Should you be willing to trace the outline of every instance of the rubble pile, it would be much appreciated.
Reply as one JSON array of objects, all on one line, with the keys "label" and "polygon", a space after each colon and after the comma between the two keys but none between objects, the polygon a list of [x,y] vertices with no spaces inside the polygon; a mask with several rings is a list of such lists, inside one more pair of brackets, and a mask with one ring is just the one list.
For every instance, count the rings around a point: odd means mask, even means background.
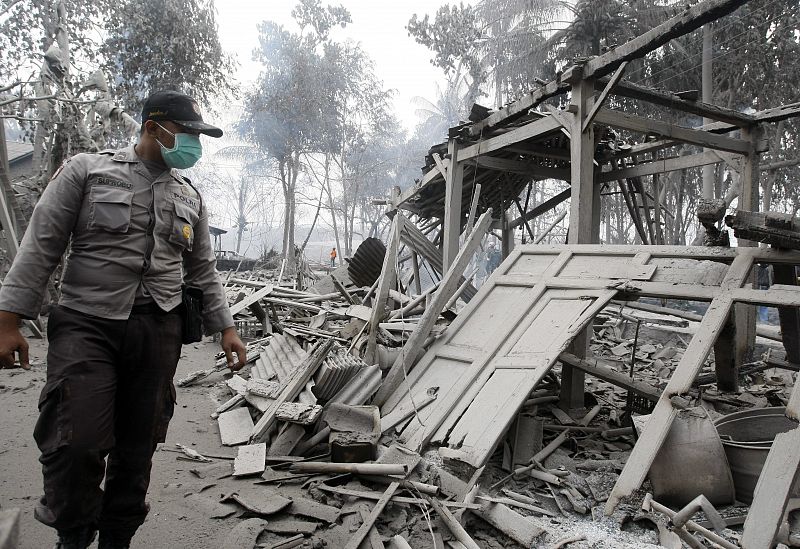
[{"label": "rubble pile", "polygon": [[[417,294],[411,269],[391,264],[392,246],[381,259],[385,266],[371,287],[353,285],[346,266],[321,276],[315,287],[304,290],[251,277],[229,277],[229,294],[236,319],[256,320],[259,328],[248,345],[248,365],[231,375],[221,354],[213,367],[180,380],[180,386],[204,383],[220,403],[215,412],[222,445],[235,448],[235,453],[200,453],[182,445],[179,458],[198,461],[192,472],[204,486],[189,497],[212,518],[240,517],[224,542],[226,547],[571,547],[738,547],[759,471],[742,471],[735,457],[741,446],[760,447],[763,466],[771,439],[736,441],[741,425],[755,414],[761,429],[789,430],[792,426],[775,427],[791,398],[795,365],[786,359],[777,328],[759,324],[756,359],[740,368],[737,391],[720,391],[717,386],[715,352],[702,357],[692,387],[667,399],[677,412],[666,441],[652,459],[647,481],[606,512],[618,481],[665,392],[685,361],[711,307],[703,303],[677,300],[631,299],[631,294],[709,262],[705,259],[653,260],[657,267],[614,266],[625,275],[593,301],[562,301],[553,309],[516,304],[498,312],[491,294],[513,279],[515,265],[543,262],[585,249],[532,246],[509,258],[471,300],[441,293],[459,265]],[[470,328],[470,319],[488,312],[510,323],[502,333],[492,324],[483,324],[475,336],[498,341],[496,356],[518,357],[505,368],[535,368],[539,375],[520,388],[504,382],[496,392],[489,381],[472,380],[453,360],[481,362],[479,356],[458,358],[453,345]],[[560,405],[564,370],[568,366],[588,373],[583,407],[571,410]],[[531,325],[550,333],[536,335],[529,327],[515,347],[503,348],[515,340],[514,307],[536,316]],[[575,281],[598,276],[571,267],[585,260],[576,255],[562,265],[560,275]],[[552,348],[541,357],[517,346],[543,337]],[[385,399],[379,397],[396,364],[404,365],[400,381]],[[590,328],[588,355],[575,346],[576,337]],[[468,406],[453,397],[461,381],[468,390]],[[797,539],[789,522],[782,538],[789,544]],[[736,251],[720,252],[723,261],[735,260]],[[391,268],[394,282],[388,289],[382,283]],[[493,400],[484,400],[480,392],[492,389]],[[724,275],[705,281],[721,284]],[[535,294],[520,299],[536,302]],[[368,358],[371,338],[376,346]]]}]

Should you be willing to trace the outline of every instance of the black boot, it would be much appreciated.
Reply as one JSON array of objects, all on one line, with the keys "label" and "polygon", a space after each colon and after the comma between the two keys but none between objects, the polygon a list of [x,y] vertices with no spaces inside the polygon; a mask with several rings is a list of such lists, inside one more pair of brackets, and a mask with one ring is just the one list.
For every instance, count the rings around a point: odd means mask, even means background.
[{"label": "black boot", "polygon": [[71,529],[58,531],[58,540],[54,549],[86,549],[94,540],[97,533],[96,529],[89,527],[79,527]]},{"label": "black boot", "polygon": [[112,530],[113,531],[100,531],[98,549],[129,549],[133,534],[132,532]]}]

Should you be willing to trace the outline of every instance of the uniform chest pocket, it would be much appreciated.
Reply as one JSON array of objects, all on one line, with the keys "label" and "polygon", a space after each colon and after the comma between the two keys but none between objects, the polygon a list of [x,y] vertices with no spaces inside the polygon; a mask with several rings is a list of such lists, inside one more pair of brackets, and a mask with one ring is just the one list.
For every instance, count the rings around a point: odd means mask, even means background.
[{"label": "uniform chest pocket", "polygon": [[131,207],[133,192],[127,189],[96,185],[91,188],[89,197],[91,205],[88,224],[89,228],[104,230],[110,232],[126,233],[130,227]]},{"label": "uniform chest pocket", "polygon": [[191,207],[177,200],[173,202],[173,220],[169,240],[191,251],[193,247],[194,237],[194,227],[199,219],[199,215]]}]

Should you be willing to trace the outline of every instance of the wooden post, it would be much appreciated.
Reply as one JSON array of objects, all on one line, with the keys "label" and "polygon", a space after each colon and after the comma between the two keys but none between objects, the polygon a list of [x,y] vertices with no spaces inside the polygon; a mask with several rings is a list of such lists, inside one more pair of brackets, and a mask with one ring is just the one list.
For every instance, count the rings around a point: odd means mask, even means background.
[{"label": "wooden post", "polygon": [[512,220],[510,216],[509,212],[503,212],[502,225],[502,258],[505,259],[513,251],[515,243],[514,240],[514,229],[511,224]]},{"label": "wooden post", "polygon": [[463,164],[458,161],[458,145],[455,139],[450,139],[448,146],[448,153],[450,157],[450,163],[446,173],[445,205],[443,251],[443,272],[447,271],[458,253],[461,219],[461,212],[463,181]]},{"label": "wooden post", "polygon": [[[779,307],[780,330],[787,361],[796,364],[800,363],[800,311],[795,307]],[[778,284],[794,286],[798,285],[795,265],[779,265],[777,264],[773,266],[774,272],[774,283]]]},{"label": "wooden post", "polygon": [[[594,89],[594,81],[582,79],[582,75],[578,74],[579,79],[572,81],[572,102],[570,109],[573,113],[570,146],[571,174],[571,196],[568,240],[569,244],[587,244],[595,242],[595,238],[599,238],[599,225],[594,222],[593,215],[595,211],[594,156],[594,129],[591,123],[582,131],[584,121],[592,108]],[[562,368],[561,390],[559,406],[564,410],[580,409],[584,407],[584,372],[564,364]],[[591,334],[591,326],[574,339],[569,351],[581,359],[587,357]]]},{"label": "wooden post", "polygon": [[[757,125],[751,128],[742,128],[741,137],[750,143],[750,148],[744,159],[740,179],[739,209],[751,211],[759,211],[760,197],[759,179],[760,169],[759,162],[761,157],[757,151],[757,145],[762,133]],[[756,307],[748,304],[737,304],[734,309],[736,328],[736,339],[735,356],[737,371],[739,366],[747,361],[755,346]],[[740,239],[738,245],[746,247],[758,247],[758,242]],[[749,279],[750,286],[755,287],[755,273],[751,271]]]}]

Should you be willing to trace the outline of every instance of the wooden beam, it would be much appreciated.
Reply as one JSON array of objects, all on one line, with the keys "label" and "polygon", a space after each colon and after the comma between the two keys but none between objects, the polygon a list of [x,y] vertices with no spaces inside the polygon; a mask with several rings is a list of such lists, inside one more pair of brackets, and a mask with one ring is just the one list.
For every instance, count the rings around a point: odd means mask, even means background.
[{"label": "wooden beam", "polygon": [[569,92],[570,87],[568,84],[556,81],[551,81],[540,88],[529,92],[526,96],[495,112],[485,119],[472,125],[468,129],[468,134],[473,137],[481,135],[487,129],[497,126],[515,119],[528,113],[528,111],[546,99]]},{"label": "wooden beam", "polygon": [[635,380],[626,374],[613,370],[610,364],[600,359],[594,358],[590,360],[580,359],[574,355],[569,353],[563,353],[559,356],[559,360],[592,376],[628,390],[651,401],[656,402],[660,399],[661,392],[651,386],[647,383]]},{"label": "wooden beam", "polygon": [[459,156],[459,146],[455,139],[451,139],[448,144],[448,151],[450,163],[445,182],[444,227],[444,233],[442,249],[443,253],[443,269],[447,270],[458,252],[459,238],[461,232],[463,183],[464,165]]},{"label": "wooden beam", "polygon": [[542,137],[559,129],[562,126],[551,116],[545,116],[541,118],[497,136],[482,140],[472,145],[466,146],[459,151],[459,160],[463,161],[477,156],[484,155],[507,146],[536,137]]},{"label": "wooden beam", "polygon": [[[443,161],[438,153],[434,153],[432,156],[435,162],[436,167],[445,179],[447,178],[448,168]],[[448,165],[450,165],[449,160],[448,161]]]},{"label": "wooden beam", "polygon": [[582,128],[582,132],[585,132],[592,123],[597,113],[604,103],[609,94],[621,79],[628,64],[628,61],[624,61],[617,69],[613,76],[606,82],[605,86],[602,90],[600,95],[596,100],[591,110],[583,122]]},{"label": "wooden beam", "polygon": [[731,13],[746,3],[748,0],[706,0],[686,9],[681,13],[632,40],[588,61],[583,67],[583,78],[598,78],[609,74],[618,68],[623,62],[640,58],[653,51],[675,38],[682,36],[706,24]]},{"label": "wooden beam", "polygon": [[423,349],[423,345],[440,314],[455,290],[459,287],[463,272],[481,241],[491,222],[491,207],[479,219],[475,227],[464,243],[452,264],[445,274],[439,288],[434,294],[416,328],[403,347],[400,354],[385,377],[381,386],[373,399],[373,404],[380,406],[399,388],[405,374],[415,363],[418,355]]},{"label": "wooden beam", "polygon": [[698,167],[710,164],[714,164],[724,161],[713,151],[690,155],[673,157],[656,160],[620,169],[602,172],[597,176],[598,183],[608,182],[623,179],[653,175],[673,171]]},{"label": "wooden beam", "polygon": [[571,187],[570,187],[551,198],[529,210],[526,214],[516,219],[510,223],[510,228],[515,228],[521,225],[527,221],[531,220],[555,208],[566,200],[570,198],[572,191]]},{"label": "wooden beam", "polygon": [[499,158],[490,156],[479,156],[476,160],[477,164],[487,169],[528,175],[534,178],[538,178],[542,179],[547,178],[568,180],[570,176],[570,172],[568,168],[556,168],[541,166],[536,163],[530,161]]},{"label": "wooden beam", "polygon": [[[699,101],[690,101],[682,98],[672,92],[657,90],[629,82],[623,81],[616,85],[612,93],[618,96],[641,100],[653,104],[715,120],[729,123],[739,127],[743,127],[755,123],[756,119],[751,115]],[[596,81],[596,86],[600,87],[611,80],[603,78]]]},{"label": "wooden beam", "polygon": [[607,109],[601,109],[596,118],[596,123],[643,133],[654,134],[680,141],[690,143],[709,148],[744,154],[750,150],[750,145],[747,141],[732,138],[712,133],[702,130],[687,128],[659,120],[654,120]]}]

